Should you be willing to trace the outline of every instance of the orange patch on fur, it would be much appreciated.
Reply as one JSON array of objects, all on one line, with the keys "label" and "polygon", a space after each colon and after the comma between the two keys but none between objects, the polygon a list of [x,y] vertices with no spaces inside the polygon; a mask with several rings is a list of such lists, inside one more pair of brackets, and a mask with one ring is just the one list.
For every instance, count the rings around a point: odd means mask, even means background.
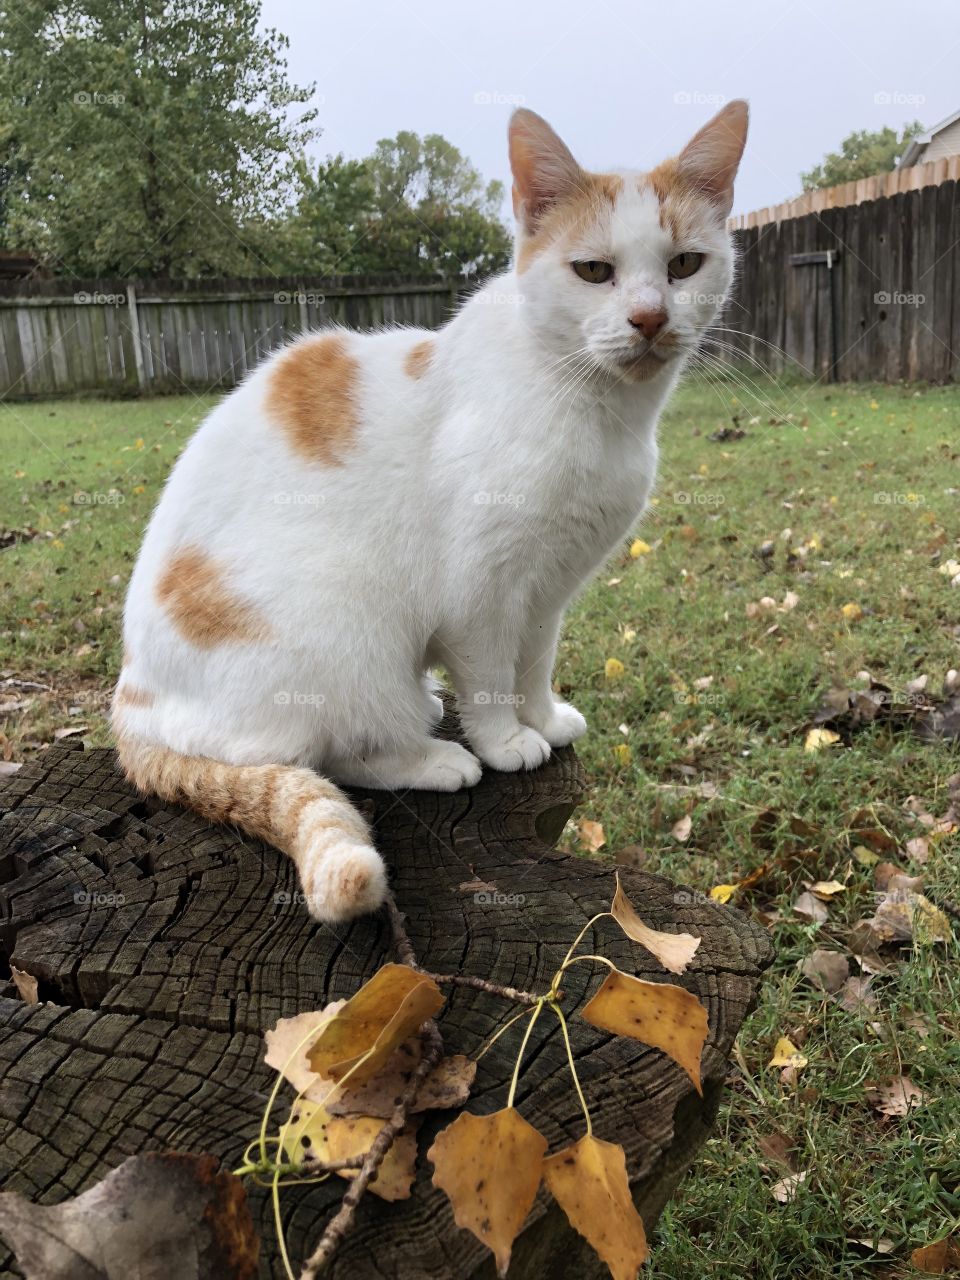
[{"label": "orange patch on fur", "polygon": [[433,340],[427,339],[419,342],[407,352],[404,361],[404,369],[409,377],[416,379],[422,378],[427,371],[433,356],[434,346]]},{"label": "orange patch on fur", "polygon": [[684,181],[680,173],[678,157],[672,157],[641,177],[639,183],[641,191],[648,186],[652,189],[659,203],[659,223],[662,229],[669,232],[675,244],[682,244],[688,240],[698,225],[712,216],[710,203],[707,197],[695,187]]},{"label": "orange patch on fur", "polygon": [[170,620],[183,637],[199,648],[210,648],[229,643],[255,643],[269,638],[270,627],[250,605],[232,593],[218,564],[206,553],[197,547],[185,547],[175,554],[157,581],[155,594]]},{"label": "orange patch on fur", "polygon": [[540,220],[534,235],[524,235],[520,242],[517,253],[516,268],[518,276],[526,271],[536,256],[546,247],[564,236],[584,228],[603,214],[607,206],[614,207],[622,187],[622,178],[618,175],[583,173],[583,184],[574,198],[563,201],[548,209]]},{"label": "orange patch on fur", "polygon": [[152,706],[155,701],[154,695],[150,692],[128,684],[123,684],[118,688],[116,696],[116,705],[121,706],[127,706],[145,708]]},{"label": "orange patch on fur", "polygon": [[279,358],[271,372],[266,404],[267,411],[280,424],[293,450],[311,462],[331,466],[341,465],[352,443],[359,421],[357,401],[358,362],[349,352],[346,337],[340,333],[311,338],[298,343]]}]

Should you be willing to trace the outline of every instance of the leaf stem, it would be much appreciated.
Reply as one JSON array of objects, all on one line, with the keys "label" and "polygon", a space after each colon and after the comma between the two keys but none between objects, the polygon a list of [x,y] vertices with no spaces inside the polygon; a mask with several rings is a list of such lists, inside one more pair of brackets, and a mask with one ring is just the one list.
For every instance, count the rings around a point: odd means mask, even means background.
[{"label": "leaf stem", "polygon": [[506,1105],[508,1109],[513,1107],[514,1099],[518,1083],[523,1056],[529,1039],[547,997],[540,997],[533,1011],[519,1050],[512,1078]]},{"label": "leaf stem", "polygon": [[569,1064],[573,1080],[586,1121],[586,1137],[592,1136],[592,1121],[578,1076],[572,1051],[566,1019],[558,1003],[550,1002],[560,1021]]}]

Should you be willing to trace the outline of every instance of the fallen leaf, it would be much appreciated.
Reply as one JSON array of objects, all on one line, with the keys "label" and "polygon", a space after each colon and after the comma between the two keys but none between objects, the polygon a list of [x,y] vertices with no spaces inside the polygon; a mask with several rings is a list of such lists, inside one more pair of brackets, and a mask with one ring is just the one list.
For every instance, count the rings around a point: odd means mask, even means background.
[{"label": "fallen leaf", "polygon": [[690,837],[692,826],[692,816],[688,814],[680,818],[672,827],[671,832],[673,838],[680,842],[684,842]]},{"label": "fallen leaf", "polygon": [[586,818],[582,818],[577,821],[576,825],[580,844],[582,848],[590,852],[596,852],[605,845],[606,841],[603,827],[601,823]]},{"label": "fallen leaf", "polygon": [[636,539],[631,543],[630,550],[630,556],[633,558],[638,558],[644,555],[649,554],[652,550],[651,546],[641,539]]},{"label": "fallen leaf", "polygon": [[727,904],[735,892],[738,886],[735,884],[718,884],[710,889],[709,896],[712,900],[721,904]]},{"label": "fallen leaf", "polygon": [[604,668],[604,672],[607,679],[611,681],[619,680],[625,674],[625,667],[622,661],[614,657],[611,657],[605,660]]},{"label": "fallen leaf", "polygon": [[846,887],[843,883],[836,880],[820,881],[807,884],[808,891],[821,900],[829,902],[832,898],[845,891]]},{"label": "fallen leaf", "polygon": [[581,1012],[585,1020],[593,1025],[617,1035],[629,1036],[665,1052],[686,1072],[698,1093],[702,1093],[701,1080],[701,1055],[708,1031],[707,1010],[695,996],[679,986],[644,981],[613,969]]},{"label": "fallen leaf", "polygon": [[792,1145],[788,1137],[781,1133],[777,1132],[772,1134],[761,1136],[758,1140],[758,1146],[762,1154],[772,1161],[792,1171],[793,1167],[793,1161],[791,1155]]},{"label": "fallen leaf", "polygon": [[877,1000],[871,989],[871,982],[869,977],[852,976],[847,978],[840,991],[836,994],[835,999],[847,1012],[862,1017],[873,1015],[877,1009]]},{"label": "fallen leaf", "polygon": [[241,1181],[228,1172],[218,1170],[218,1161],[211,1156],[166,1152],[131,1156],[90,1189],[57,1205],[37,1205],[12,1192],[0,1194],[0,1233],[15,1253],[25,1280],[129,1280],[133,1277],[228,1277],[232,1280],[253,1280],[258,1271],[259,1244]]},{"label": "fallen leaf", "polygon": [[563,1210],[572,1227],[585,1238],[609,1269],[613,1280],[634,1280],[649,1252],[642,1220],[635,1207],[630,1188],[623,1147],[586,1135],[574,1144],[545,1159],[543,1163],[543,1177],[548,1189]]},{"label": "fallen leaf", "polygon": [[11,974],[15,986],[22,1000],[28,1004],[39,1004],[38,989],[38,978],[10,964]]},{"label": "fallen leaf", "polygon": [[828,919],[829,913],[828,909],[824,902],[816,898],[809,892],[804,892],[797,897],[792,908],[794,914],[812,923],[823,923]]},{"label": "fallen leaf", "polygon": [[811,728],[807,733],[804,743],[804,752],[813,753],[836,744],[840,741],[840,735],[828,729],[818,728]]},{"label": "fallen leaf", "polygon": [[849,977],[849,962],[846,956],[838,952],[822,949],[816,949],[804,961],[802,967],[803,974],[822,990],[829,993],[838,991]]},{"label": "fallen leaf", "polygon": [[916,837],[909,839],[906,843],[906,849],[908,856],[914,861],[924,865],[928,860],[930,852],[930,840],[926,837]]},{"label": "fallen leaf", "polygon": [[923,1092],[906,1076],[899,1076],[890,1078],[878,1084],[865,1086],[867,1097],[872,1107],[881,1114],[891,1117],[903,1116],[923,1105],[925,1100]]},{"label": "fallen leaf", "polygon": [[877,864],[881,856],[863,845],[856,845],[852,851],[852,856],[860,865],[868,868]]},{"label": "fallen leaf", "polygon": [[664,968],[677,975],[683,974],[700,945],[701,939],[687,933],[673,934],[655,931],[643,923],[621,885],[618,874],[616,878],[616,888],[611,907],[611,914],[627,936],[641,945],[657,958]]},{"label": "fallen leaf", "polygon": [[335,1082],[323,1078],[311,1068],[307,1055],[309,1047],[329,1020],[345,1005],[346,1001],[334,1001],[319,1011],[302,1013],[290,1018],[280,1018],[275,1027],[265,1032],[265,1062],[283,1075],[297,1091],[313,1102],[324,1102]]},{"label": "fallen leaf", "polygon": [[497,887],[495,883],[483,881],[479,879],[460,883],[458,886],[458,892],[471,894],[475,893],[486,892],[491,893],[496,891]]},{"label": "fallen leaf", "polygon": [[917,1270],[927,1274],[940,1275],[950,1274],[960,1268],[960,1242],[952,1235],[931,1244],[914,1249],[911,1254],[911,1265]]},{"label": "fallen leaf", "polygon": [[499,1277],[506,1276],[513,1244],[534,1202],[543,1172],[543,1158],[548,1146],[546,1139],[511,1106],[490,1115],[476,1116],[464,1113],[438,1134],[427,1155],[434,1166],[433,1184],[445,1193],[452,1204],[456,1225],[471,1232],[494,1253]]},{"label": "fallen leaf", "polygon": [[777,1042],[774,1049],[773,1055],[768,1063],[768,1067],[802,1069],[808,1065],[808,1060],[799,1050],[788,1037],[781,1037]]},{"label": "fallen leaf", "polygon": [[[419,1062],[422,1050],[419,1038],[414,1038],[399,1046],[378,1075],[354,1089],[347,1085],[327,1099],[326,1106],[332,1115],[366,1114],[386,1119],[392,1115],[398,1099],[409,1081],[410,1074]],[[410,1110],[411,1114],[437,1109],[446,1109],[462,1106],[467,1100],[476,1075],[477,1063],[462,1054],[442,1058],[425,1079]]]},{"label": "fallen leaf", "polygon": [[[366,1156],[383,1125],[383,1118],[363,1115],[333,1116],[323,1105],[301,1100],[294,1105],[289,1122],[280,1131],[283,1150],[292,1164],[304,1166],[307,1173],[311,1162],[331,1163]],[[408,1126],[392,1144],[369,1187],[370,1192],[385,1200],[392,1201],[409,1198],[414,1179],[417,1148],[414,1128]],[[337,1170],[339,1176],[350,1179],[356,1174],[356,1169]]]},{"label": "fallen leaf", "polygon": [[888,1255],[894,1252],[896,1245],[894,1241],[884,1237],[877,1239],[847,1237],[847,1242],[854,1245],[860,1246],[873,1252],[882,1255]]},{"label": "fallen leaf", "polygon": [[349,1071],[351,1082],[359,1084],[375,1075],[396,1047],[439,1010],[443,1003],[443,997],[434,980],[404,965],[392,963],[383,966],[324,1026],[307,1053],[309,1065],[317,1073],[339,1082]]},{"label": "fallen leaf", "polygon": [[807,1177],[807,1170],[790,1174],[780,1180],[771,1187],[771,1192],[775,1200],[779,1203],[784,1204],[788,1203],[794,1199],[800,1187]]}]

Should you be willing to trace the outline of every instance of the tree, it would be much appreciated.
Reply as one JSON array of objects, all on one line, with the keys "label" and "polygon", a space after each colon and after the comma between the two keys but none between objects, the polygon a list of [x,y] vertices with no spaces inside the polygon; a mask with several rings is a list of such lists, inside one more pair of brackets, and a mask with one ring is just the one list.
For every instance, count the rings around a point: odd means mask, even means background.
[{"label": "tree", "polygon": [[444,276],[484,274],[501,269],[509,261],[511,238],[500,217],[504,187],[498,180],[486,183],[458,149],[437,133],[423,137],[403,130],[394,138],[379,141],[373,155],[362,161],[346,161],[341,155],[330,159],[312,175],[305,175],[304,190],[288,239],[288,251],[301,255],[293,269],[326,273],[401,273],[409,275]]},{"label": "tree", "polygon": [[900,134],[888,127],[875,131],[865,130],[855,131],[842,141],[839,151],[828,153],[822,162],[800,176],[804,191],[830,187],[893,169],[911,140],[923,131],[923,125],[917,121],[906,124]]},{"label": "tree", "polygon": [[3,121],[4,224],[0,228],[4,246],[32,251],[61,272],[77,275],[201,275],[213,273],[264,274],[262,228],[294,200],[296,160],[315,133],[312,109],[298,112],[313,92],[289,83],[284,56],[287,39],[272,29],[258,31],[260,0],[0,0],[0,117]]}]

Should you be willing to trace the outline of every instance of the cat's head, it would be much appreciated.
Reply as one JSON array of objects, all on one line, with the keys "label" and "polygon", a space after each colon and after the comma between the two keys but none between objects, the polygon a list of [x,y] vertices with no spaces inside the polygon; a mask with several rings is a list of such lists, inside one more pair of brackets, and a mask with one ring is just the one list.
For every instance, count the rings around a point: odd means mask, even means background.
[{"label": "cat's head", "polygon": [[516,270],[520,278],[525,318],[550,351],[564,354],[581,352],[586,365],[628,381],[644,381],[673,368],[695,350],[703,334],[717,316],[733,277],[733,248],[725,223],[732,205],[733,184],[746,139],[748,108],[743,100],[729,102],[678,154],[649,172],[627,171],[598,175],[582,169],[561,139],[540,116],[524,108],[513,113],[509,134],[514,206],[518,227]]}]

